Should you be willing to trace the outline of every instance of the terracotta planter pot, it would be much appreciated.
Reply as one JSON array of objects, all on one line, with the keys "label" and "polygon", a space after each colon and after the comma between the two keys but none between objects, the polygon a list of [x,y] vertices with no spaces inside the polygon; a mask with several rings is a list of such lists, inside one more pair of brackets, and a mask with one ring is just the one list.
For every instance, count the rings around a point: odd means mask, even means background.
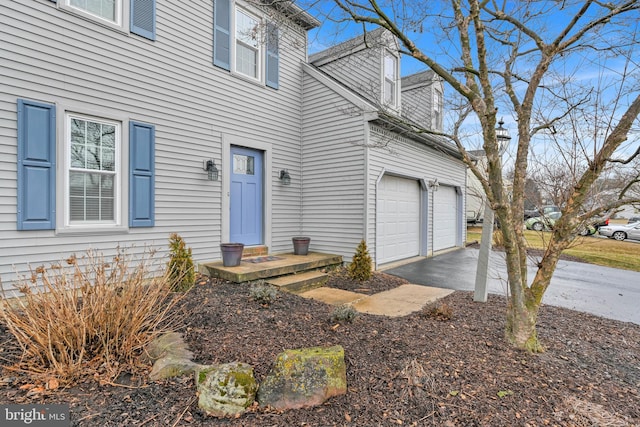
[{"label": "terracotta planter pot", "polygon": [[294,248],[294,255],[307,255],[308,253],[310,238],[306,237],[293,237],[292,240]]},{"label": "terracotta planter pot", "polygon": [[220,246],[222,252],[223,264],[226,267],[231,267],[240,265],[241,260],[243,251],[244,244],[240,243],[221,243]]}]

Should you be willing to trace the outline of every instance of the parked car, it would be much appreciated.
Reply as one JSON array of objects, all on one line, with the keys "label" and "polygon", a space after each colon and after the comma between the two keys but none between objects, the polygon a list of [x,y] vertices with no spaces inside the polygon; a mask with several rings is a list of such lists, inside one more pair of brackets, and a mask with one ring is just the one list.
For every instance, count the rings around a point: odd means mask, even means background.
[{"label": "parked car", "polygon": [[525,221],[525,227],[528,229],[537,231],[548,230],[552,228],[556,220],[562,216],[561,212],[551,212],[541,216],[531,217]]},{"label": "parked car", "polygon": [[[548,230],[552,229],[556,221],[562,216],[562,212],[552,212],[542,216],[530,218],[525,221],[525,227],[532,230],[537,231]],[[597,227],[595,222],[594,224],[590,224],[584,227],[579,230],[579,234],[583,236],[594,235],[597,231]],[[600,222],[596,224],[604,224],[605,222]],[[606,223],[609,223],[607,218]]]},{"label": "parked car", "polygon": [[598,231],[600,235],[615,239],[615,240],[622,241],[626,239],[640,240],[640,222],[637,222],[629,224],[612,225],[601,227]]},{"label": "parked car", "polygon": [[553,212],[560,212],[560,208],[555,205],[547,205],[533,209],[524,211],[524,220],[531,218],[543,216],[549,214]]}]

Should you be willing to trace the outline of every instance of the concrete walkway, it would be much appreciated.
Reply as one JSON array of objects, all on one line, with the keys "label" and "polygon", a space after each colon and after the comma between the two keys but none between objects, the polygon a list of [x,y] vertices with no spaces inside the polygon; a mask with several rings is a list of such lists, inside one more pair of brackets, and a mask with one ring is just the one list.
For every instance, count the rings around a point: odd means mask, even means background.
[{"label": "concrete walkway", "polygon": [[450,294],[453,290],[410,284],[406,284],[390,290],[371,295],[362,294],[333,288],[321,287],[298,294],[303,297],[318,300],[328,304],[337,306],[345,304],[350,304],[359,312],[363,313],[396,317],[404,316],[420,310],[426,305]]}]

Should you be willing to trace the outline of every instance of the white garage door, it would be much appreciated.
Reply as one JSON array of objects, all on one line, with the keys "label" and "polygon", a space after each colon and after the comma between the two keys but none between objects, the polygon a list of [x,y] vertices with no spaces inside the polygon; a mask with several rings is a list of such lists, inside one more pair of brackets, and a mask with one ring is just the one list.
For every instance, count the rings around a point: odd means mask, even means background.
[{"label": "white garage door", "polygon": [[380,182],[377,195],[377,242],[376,253],[377,263],[384,263],[419,255],[419,249],[420,235],[419,231],[420,215],[420,193],[418,181],[414,180],[385,175]]},{"label": "white garage door", "polygon": [[454,187],[440,186],[434,194],[434,209],[433,232],[433,250],[436,251],[449,248],[456,246],[457,240],[457,224],[458,220],[457,203],[457,195]]}]

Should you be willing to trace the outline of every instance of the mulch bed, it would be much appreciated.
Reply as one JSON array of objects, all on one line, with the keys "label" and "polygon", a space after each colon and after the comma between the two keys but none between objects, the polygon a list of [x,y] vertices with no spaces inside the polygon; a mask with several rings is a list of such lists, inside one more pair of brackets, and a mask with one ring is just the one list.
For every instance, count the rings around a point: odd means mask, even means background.
[{"label": "mulch bed", "polygon": [[[547,349],[545,353],[534,355],[515,350],[506,343],[503,335],[505,298],[491,295],[487,303],[474,303],[470,292],[456,292],[440,301],[438,311],[430,307],[408,316],[395,318],[361,314],[351,323],[339,324],[331,321],[333,306],[281,292],[271,305],[262,305],[252,299],[247,285],[202,279],[182,302],[180,309],[185,316],[181,329],[197,363],[209,364],[240,361],[252,364],[258,382],[267,375],[277,354],[288,348],[340,345],[344,346],[347,368],[348,392],[317,407],[283,412],[253,407],[239,418],[221,420],[204,416],[197,406],[193,378],[188,377],[152,382],[140,378],[122,379],[125,384],[143,383],[137,386],[101,385],[92,380],[67,389],[34,393],[28,387],[20,388],[26,379],[16,378],[0,383],[0,403],[65,403],[71,406],[72,425],[89,426],[522,426],[640,426],[640,326],[546,305],[540,312],[539,334]],[[344,274],[335,274],[329,286],[366,293],[378,292],[403,284],[403,280],[379,272],[372,280],[361,284],[349,281]],[[6,363],[16,359],[15,342],[0,326],[0,357]],[[449,308],[452,316],[448,321],[446,314]]]}]

